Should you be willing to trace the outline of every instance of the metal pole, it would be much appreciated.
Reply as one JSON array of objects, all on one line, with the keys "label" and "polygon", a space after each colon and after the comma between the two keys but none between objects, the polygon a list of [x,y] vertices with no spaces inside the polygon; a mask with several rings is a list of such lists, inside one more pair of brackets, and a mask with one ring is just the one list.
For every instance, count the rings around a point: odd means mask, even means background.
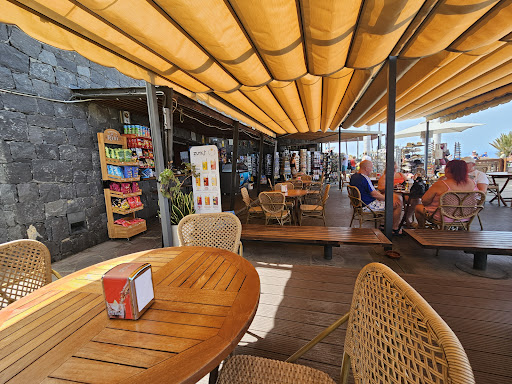
[{"label": "metal pole", "polygon": [[261,185],[261,180],[263,165],[263,160],[264,142],[264,138],[263,133],[260,132],[259,154],[259,158],[257,176],[258,177],[257,182],[257,193],[259,196]]},{"label": "metal pole", "polygon": [[235,121],[233,125],[233,153],[232,160],[231,183],[230,206],[230,210],[234,210],[235,204],[235,194],[238,190],[240,182],[236,180],[237,172],[238,145],[239,137],[239,122]]},{"label": "metal pole", "polygon": [[428,175],[428,171],[429,143],[429,126],[430,122],[428,119],[426,123],[425,140],[425,177],[426,179]]},{"label": "metal pole", "polygon": [[338,130],[338,169],[339,187],[340,191],[342,188],[342,172],[341,168],[342,168],[341,149],[341,127],[339,127]]},{"label": "metal pole", "polygon": [[[161,132],[160,127],[156,89],[154,85],[146,81],[146,89],[148,109],[154,156],[155,169],[157,176],[164,170],[165,166],[163,153]],[[162,195],[160,191],[160,183],[157,183],[158,198],[159,204],[162,230],[163,246],[168,247],[173,246],[172,241],[171,223],[169,205],[169,200]]]},{"label": "metal pole", "polygon": [[164,123],[164,141],[166,149],[165,156],[166,166],[170,168],[173,162],[173,136],[174,132],[173,125],[173,112],[172,114],[173,100],[174,92],[172,88],[164,87],[165,100],[165,104],[163,109]]},{"label": "metal pole", "polygon": [[378,123],[378,130],[379,134],[378,132],[377,143],[377,148],[378,150],[381,149],[381,132],[380,123]]},{"label": "metal pole", "polygon": [[359,159],[359,138],[357,138],[356,143],[356,160]]},{"label": "metal pole", "polygon": [[393,191],[394,169],[394,153],[395,131],[395,119],[396,97],[396,74],[397,58],[394,56],[390,56],[388,60],[388,92],[387,119],[386,142],[386,158],[385,201],[385,234],[387,238],[391,240],[392,235],[393,215]]}]

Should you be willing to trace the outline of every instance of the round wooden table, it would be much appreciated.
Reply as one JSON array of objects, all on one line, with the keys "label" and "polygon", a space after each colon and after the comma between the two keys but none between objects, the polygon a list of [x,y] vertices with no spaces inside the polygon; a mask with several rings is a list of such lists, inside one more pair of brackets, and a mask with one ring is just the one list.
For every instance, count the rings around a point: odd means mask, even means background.
[{"label": "round wooden table", "polygon": [[[491,172],[486,174],[492,178],[494,184],[497,184],[496,179],[506,179],[505,183],[503,185],[500,189],[500,199],[504,205],[505,206],[507,206],[506,201],[507,200],[512,200],[511,198],[504,198],[503,199],[502,194],[507,186],[507,185],[512,178],[512,173],[510,172]],[[498,196],[497,194],[494,198],[489,201],[492,202],[499,197]]]},{"label": "round wooden table", "polygon": [[[194,383],[214,369],[234,349],[249,327],[258,306],[260,287],[258,274],[250,263],[238,255],[221,249],[200,247],[175,247],[144,251],[110,260],[81,270],[52,283],[23,298],[0,311],[0,382],[39,383],[68,381],[88,383],[108,382],[153,383],[167,382],[180,383]],[[138,321],[111,319],[107,317],[101,282],[102,275],[111,268],[123,262],[148,262],[152,265],[155,301]]]}]

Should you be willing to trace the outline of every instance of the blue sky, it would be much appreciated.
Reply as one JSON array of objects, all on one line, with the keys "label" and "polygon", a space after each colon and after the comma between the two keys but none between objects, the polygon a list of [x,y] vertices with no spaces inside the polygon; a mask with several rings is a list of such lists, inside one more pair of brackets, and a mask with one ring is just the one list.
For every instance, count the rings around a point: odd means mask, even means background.
[{"label": "blue sky", "polygon": [[[496,149],[489,144],[502,133],[507,133],[512,131],[512,102],[511,102],[454,120],[452,122],[464,122],[481,123],[486,125],[471,128],[461,133],[451,133],[442,135],[442,142],[446,142],[451,153],[453,153],[455,141],[461,142],[461,152],[462,156],[469,156],[474,149],[480,154],[487,150],[489,157],[496,157]],[[397,132],[415,125],[425,120],[423,119],[410,120],[397,122],[396,127]],[[397,145],[405,145],[408,141],[415,142],[422,141],[419,137],[413,138],[397,140]],[[349,154],[356,154],[356,143],[348,143],[348,150]],[[359,147],[360,154],[363,150],[363,146],[361,141]],[[385,132],[385,124],[381,124],[381,130]],[[345,152],[345,144],[342,142],[342,152]],[[370,130],[377,130],[377,126],[372,126]],[[373,147],[376,148],[376,139],[373,143]],[[337,151],[337,142],[335,146]]]}]

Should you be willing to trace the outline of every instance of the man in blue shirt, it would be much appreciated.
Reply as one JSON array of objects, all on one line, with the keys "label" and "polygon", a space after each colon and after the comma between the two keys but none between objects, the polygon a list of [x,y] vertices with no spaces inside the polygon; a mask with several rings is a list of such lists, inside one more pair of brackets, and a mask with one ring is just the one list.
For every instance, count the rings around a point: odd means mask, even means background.
[{"label": "man in blue shirt", "polygon": [[[350,185],[356,187],[359,191],[361,195],[361,199],[366,206],[362,209],[369,211],[369,208],[374,211],[385,211],[385,196],[374,188],[373,184],[370,179],[369,176],[373,170],[373,166],[372,162],[368,160],[364,160],[360,164],[359,172],[353,175],[350,180]],[[395,194],[393,196],[393,230],[395,234],[399,234],[398,228],[402,211],[402,203],[401,198]]]}]

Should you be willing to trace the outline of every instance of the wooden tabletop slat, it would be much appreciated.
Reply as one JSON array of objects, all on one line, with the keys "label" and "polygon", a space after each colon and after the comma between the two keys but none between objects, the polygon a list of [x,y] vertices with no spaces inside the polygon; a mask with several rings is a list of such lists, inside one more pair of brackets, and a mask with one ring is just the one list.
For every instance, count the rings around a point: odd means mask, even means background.
[{"label": "wooden tabletop slat", "polygon": [[148,368],[175,355],[172,353],[124,346],[101,343],[92,341],[87,343],[72,356],[84,358],[91,360],[95,360],[144,368]]},{"label": "wooden tabletop slat", "polygon": [[217,285],[220,280],[224,275],[230,267],[232,265],[226,260],[224,260],[224,261],[220,266],[210,278],[204,285],[202,288],[204,290],[213,290]]},{"label": "wooden tabletop slat", "polygon": [[185,324],[197,326],[201,326],[219,328],[222,326],[224,320],[224,316],[215,316],[200,314],[176,312],[165,310],[158,310],[151,308],[143,315],[142,319],[148,320],[178,324]]},{"label": "wooden tabletop slat", "polygon": [[197,282],[193,283],[192,288],[197,288],[201,289],[208,282],[211,277],[218,269],[223,263],[225,259],[222,257],[217,257],[214,261],[204,272],[196,281]]},{"label": "wooden tabletop slat", "polygon": [[145,370],[146,369],[99,361],[94,361],[86,359],[73,357],[69,359],[50,375],[51,378],[56,378],[81,382],[86,382],[96,384],[104,383],[106,378],[113,382],[121,382],[124,380]]},{"label": "wooden tabletop slat", "polygon": [[200,343],[200,340],[194,340],[178,337],[164,336],[160,335],[144,334],[130,331],[113,329],[103,329],[98,335],[93,338],[93,341],[105,343],[144,349],[148,349],[168,352],[179,353]]},{"label": "wooden tabletop slat", "polygon": [[[253,266],[240,256],[225,250],[201,247],[180,247],[145,251],[103,262],[67,276],[29,295],[0,312],[3,330],[0,334],[0,382],[26,383],[37,382],[131,382],[159,382],[150,379],[156,377],[194,383],[215,367],[232,351],[247,329],[256,311],[259,295],[259,278]],[[138,321],[108,319],[103,296],[101,278],[107,270],[124,262],[151,262],[156,300]],[[232,283],[234,290],[226,290]]]}]

